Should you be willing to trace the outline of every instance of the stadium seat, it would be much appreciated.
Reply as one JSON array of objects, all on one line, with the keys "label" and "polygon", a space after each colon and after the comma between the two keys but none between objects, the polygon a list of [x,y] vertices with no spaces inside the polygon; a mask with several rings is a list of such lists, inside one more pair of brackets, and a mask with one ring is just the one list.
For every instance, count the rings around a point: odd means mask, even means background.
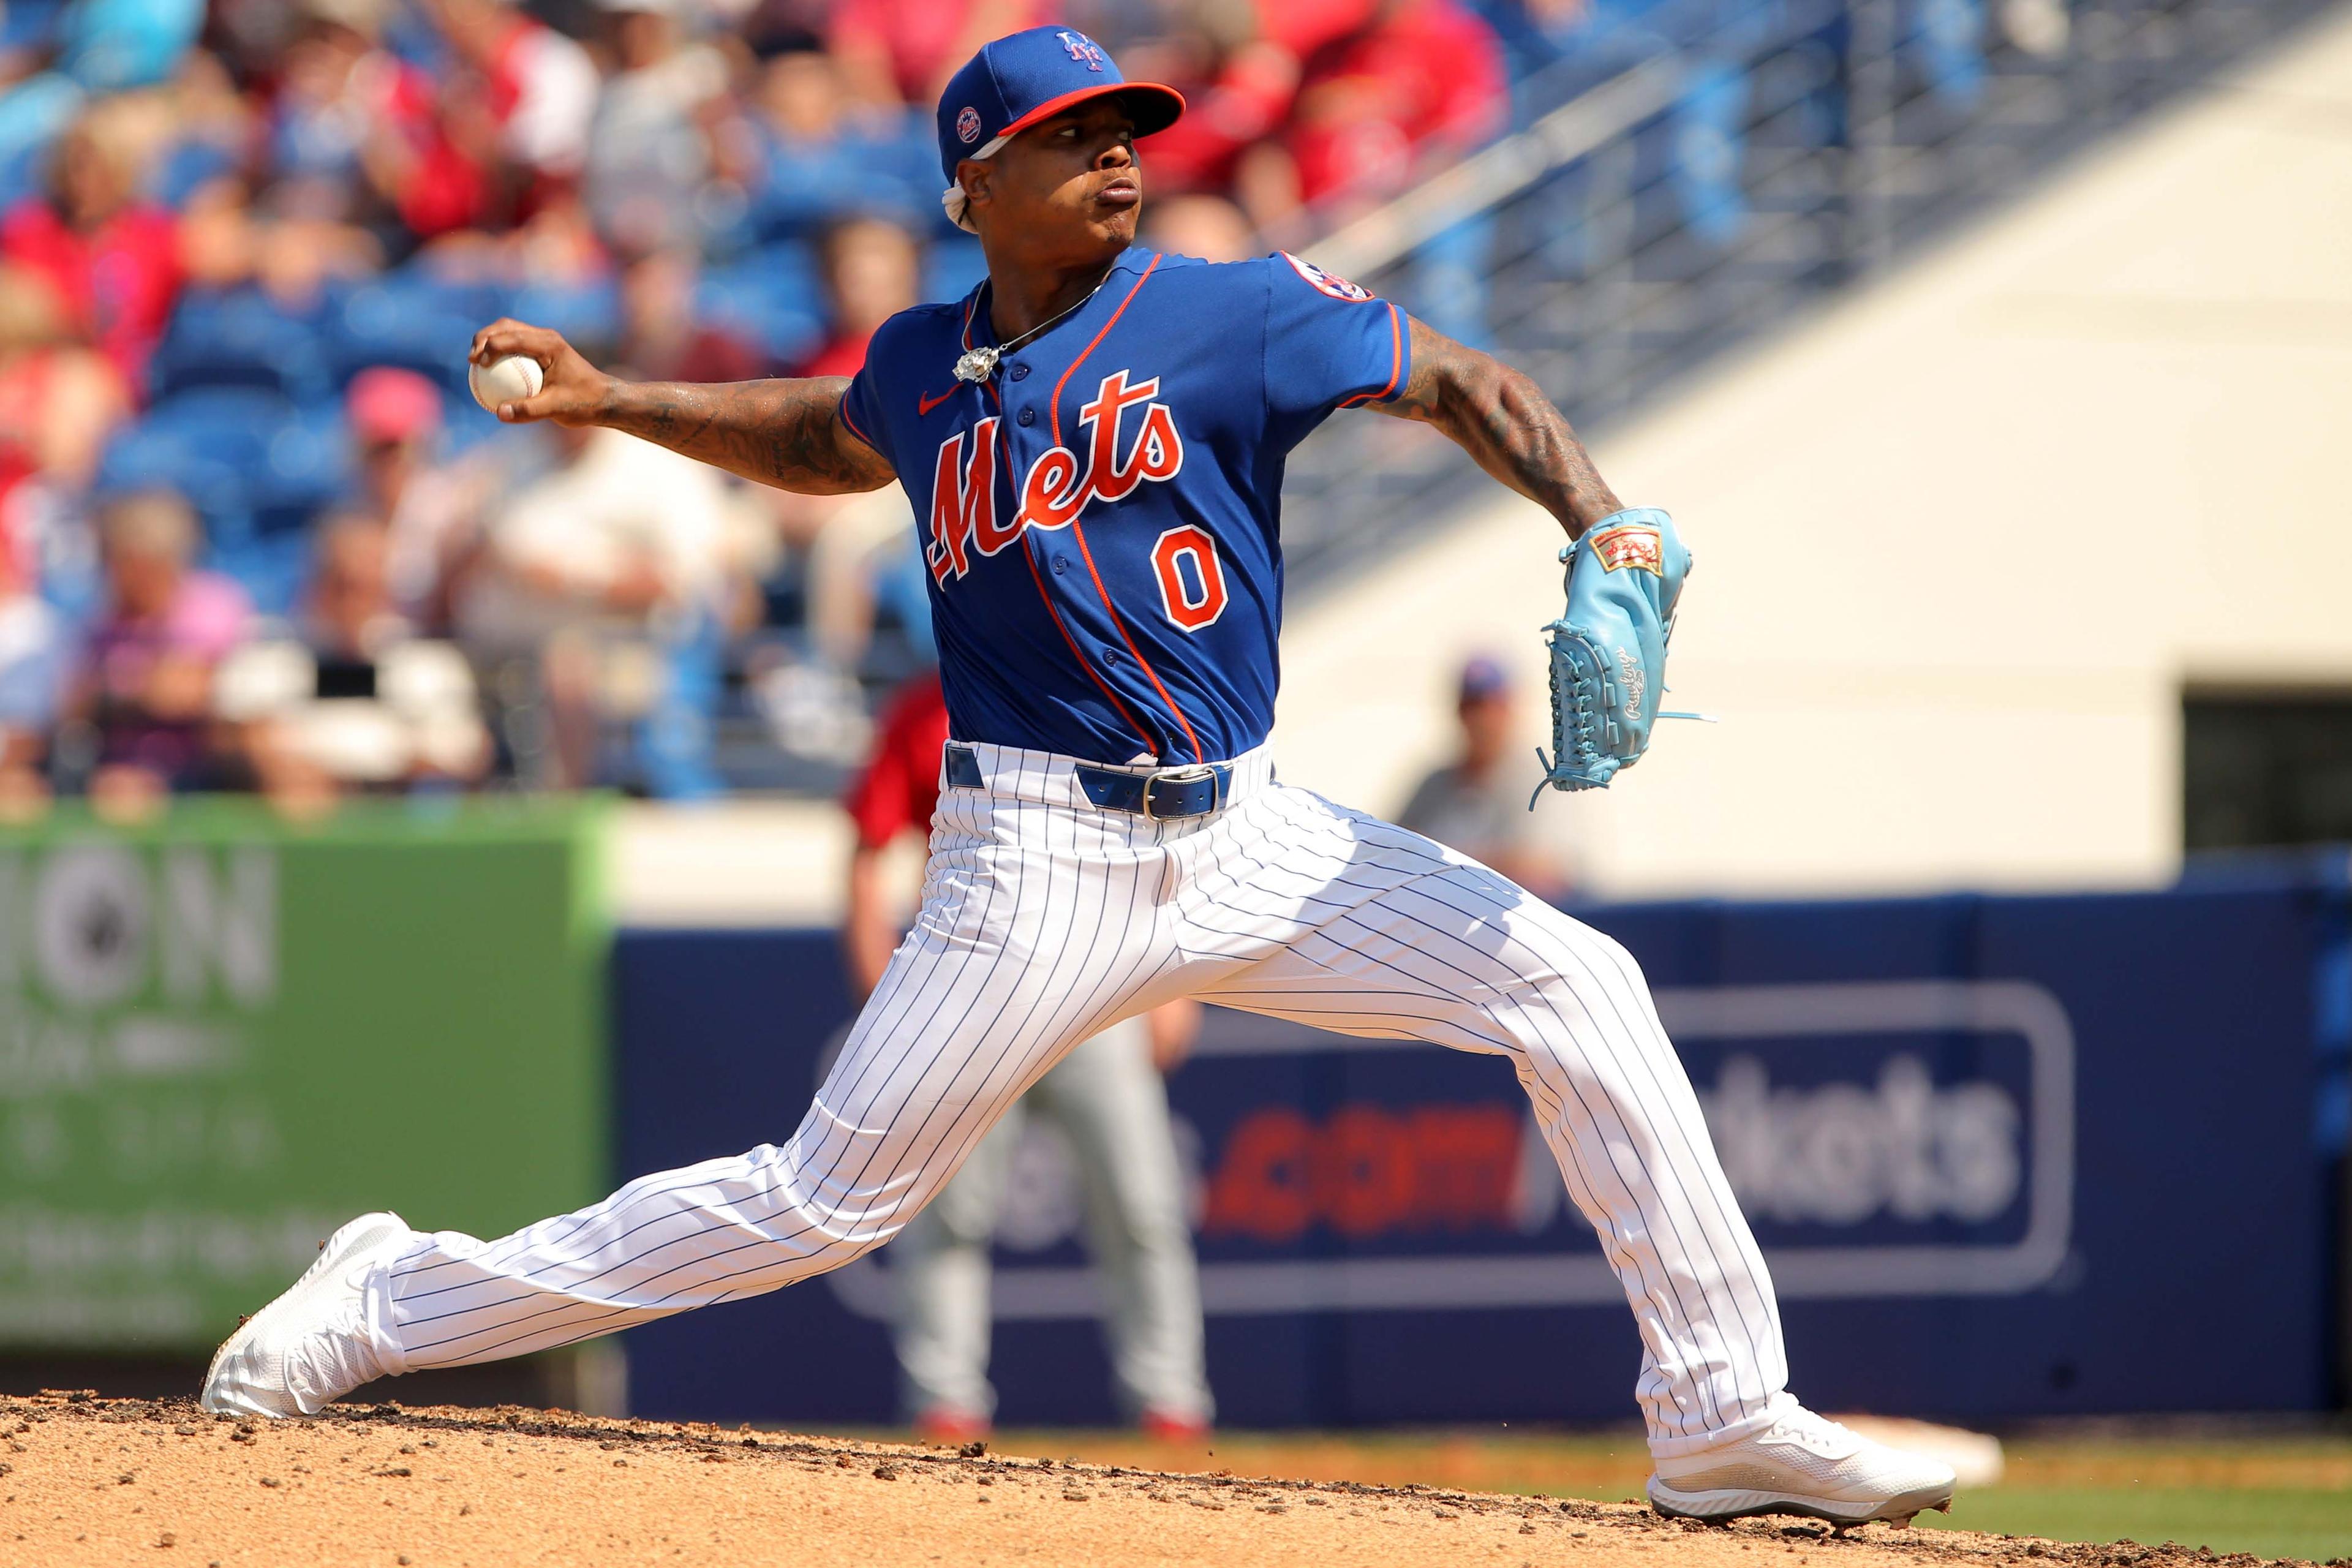
[{"label": "stadium seat", "polygon": [[339,404],[330,403],[298,410],[270,433],[260,463],[247,479],[257,536],[305,531],[319,514],[346,491],[350,474],[348,442]]},{"label": "stadium seat", "polygon": [[244,476],[226,454],[212,447],[202,432],[152,418],[121,430],[110,441],[102,458],[94,489],[100,500],[151,489],[171,489],[185,497],[199,513],[208,537],[216,541],[247,537],[253,530]]},{"label": "stadium seat", "polygon": [[11,151],[0,150],[0,212],[38,193],[41,149],[28,146]]},{"label": "stadium seat", "polygon": [[158,404],[142,422],[115,437],[102,461],[99,489],[108,494],[156,486],[178,489],[195,506],[216,549],[232,552],[246,544],[305,532],[317,512],[341,494],[347,482],[348,459],[336,405],[316,403],[307,414],[273,392],[247,385],[186,390]]},{"label": "stadium seat", "polygon": [[175,142],[157,159],[147,179],[148,195],[156,202],[177,210],[183,207],[195,192],[213,180],[235,173],[238,163],[236,151],[216,142],[198,139]]},{"label": "stadium seat", "polygon": [[24,182],[21,195],[32,195],[45,174],[47,150],[81,109],[87,98],[80,86],[63,74],[51,69],[17,81],[0,93],[0,172],[16,171],[15,177]]},{"label": "stadium seat", "polygon": [[946,238],[935,238],[929,244],[924,261],[924,299],[934,301],[960,300],[986,276],[986,262],[977,238],[952,230]]},{"label": "stadium seat", "polygon": [[204,387],[262,387],[297,403],[323,397],[328,391],[325,363],[320,353],[316,323],[287,311],[258,289],[243,288],[222,292],[193,293],[182,300],[150,366],[152,394],[160,399]]},{"label": "stadium seat", "polygon": [[465,355],[474,331],[499,313],[504,302],[494,288],[446,282],[414,269],[386,275],[354,289],[327,318],[326,353],[334,385],[340,387],[363,369],[379,364],[397,365],[426,375],[453,395],[467,395]]},{"label": "stadium seat", "polygon": [[1907,35],[1900,47],[1906,65],[1927,88],[1953,110],[1973,109],[1983,96],[1986,74],[1984,49],[1986,14],[1981,0],[1916,0],[1906,9]]},{"label": "stadium seat", "polygon": [[697,288],[694,305],[698,319],[738,333],[776,363],[789,363],[812,353],[823,337],[822,289],[813,257],[806,246],[790,242],[767,247],[728,265],[706,270]]},{"label": "stadium seat", "polygon": [[204,564],[236,580],[247,595],[256,612],[266,616],[289,617],[293,614],[310,570],[311,541],[306,533],[293,532],[215,544],[206,553]]},{"label": "stadium seat", "polygon": [[1749,82],[1746,73],[1723,59],[1702,57],[1693,58],[1676,109],[1670,175],[1687,226],[1705,242],[1721,247],[1735,238],[1748,214],[1742,166]]},{"label": "stadium seat", "polygon": [[53,47],[58,19],[64,8],[63,0],[15,0],[0,11],[0,50],[40,54]]},{"label": "stadium seat", "polygon": [[888,217],[920,233],[942,225],[935,149],[927,132],[918,134],[845,136],[818,146],[771,136],[763,138],[764,168],[751,192],[746,220],[753,244],[765,245],[786,239],[814,240],[827,225],[852,214]]},{"label": "stadium seat", "polygon": [[577,344],[609,342],[618,333],[622,313],[618,284],[609,280],[580,285],[530,282],[512,291],[494,314],[504,314],[555,330]]}]

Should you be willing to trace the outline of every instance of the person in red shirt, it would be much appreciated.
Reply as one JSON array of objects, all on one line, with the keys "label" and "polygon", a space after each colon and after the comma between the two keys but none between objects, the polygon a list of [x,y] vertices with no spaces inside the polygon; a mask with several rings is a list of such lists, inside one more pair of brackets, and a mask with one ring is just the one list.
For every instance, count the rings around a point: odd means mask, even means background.
[{"label": "person in red shirt", "polygon": [[[996,1398],[986,1376],[990,1335],[989,1247],[1027,1111],[1042,1112],[1059,1125],[1086,1187],[1090,1252],[1108,1276],[1106,1322],[1118,1394],[1128,1414],[1152,1436],[1186,1442],[1206,1434],[1213,1405],[1205,1382],[1202,1308],[1183,1189],[1161,1070],[1179,1058],[1197,1026],[1198,1005],[1185,1000],[1121,1022],[1074,1047],[979,1144],[939,1196],[893,1239],[887,1251],[901,1305],[894,1334],[908,1420],[930,1440],[964,1442],[989,1432]],[[883,854],[903,832],[928,831],[940,795],[941,755],[950,731],[941,683],[935,670],[906,682],[885,709],[872,757],[843,800],[856,833],[848,868],[844,941],[854,991],[862,1002],[882,981],[900,931],[884,886]]]},{"label": "person in red shirt", "polygon": [[62,304],[76,337],[99,348],[133,386],[142,384],[145,365],[169,319],[184,279],[177,220],[171,212],[138,197],[138,173],[126,125],[103,104],[72,126],[56,147],[47,195],[26,198],[0,219],[0,258],[41,276]]},{"label": "person in red shirt", "polygon": [[[1155,192],[1238,192],[1246,205],[1261,176],[1248,166],[1249,154],[1281,132],[1300,86],[1302,62],[1318,50],[1370,26],[1377,0],[1256,0],[1253,5],[1188,8],[1168,17],[1168,32],[1121,52],[1131,73],[1174,86],[1189,100],[1186,113],[1174,124],[1152,134],[1147,150]],[[1285,171],[1285,207],[1260,216],[1278,218],[1296,199]]]},{"label": "person in red shirt", "polygon": [[880,718],[870,758],[842,800],[856,833],[856,847],[849,860],[843,935],[852,987],[862,1000],[878,983],[900,935],[883,887],[883,854],[903,832],[928,831],[940,795],[940,757],[950,731],[941,680],[935,668],[908,680],[894,694]]},{"label": "person in red shirt", "polygon": [[1035,0],[927,0],[921,5],[902,0],[837,0],[831,16],[828,45],[861,97],[876,104],[928,106],[935,102],[949,76],[980,44],[1044,21]]},{"label": "person in red shirt", "polygon": [[600,81],[594,62],[582,46],[505,0],[428,0],[426,8],[436,27],[481,86],[484,110],[496,131],[498,153],[522,181],[516,210],[527,215],[543,206],[556,190],[576,182],[584,163]]},{"label": "person in red shirt", "polygon": [[1434,156],[1467,151],[1496,134],[1507,115],[1507,85],[1499,42],[1489,26],[1455,0],[1381,0],[1367,25],[1319,45],[1303,57],[1302,77],[1286,142],[1297,166],[1299,197],[1309,205],[1343,194],[1383,197],[1398,190]]}]

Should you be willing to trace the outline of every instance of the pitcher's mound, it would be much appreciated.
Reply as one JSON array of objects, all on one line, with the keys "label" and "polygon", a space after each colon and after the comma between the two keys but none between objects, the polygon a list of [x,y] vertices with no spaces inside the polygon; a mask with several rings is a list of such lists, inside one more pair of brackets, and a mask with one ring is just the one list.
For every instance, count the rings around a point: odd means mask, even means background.
[{"label": "pitcher's mound", "polygon": [[239,1568],[295,1564],[487,1568],[528,1564],[709,1564],[715,1568],[1005,1564],[1399,1565],[1709,1565],[1985,1563],[2185,1564],[2213,1560],[2168,1549],[2060,1545],[1970,1534],[1866,1528],[1838,1538],[1818,1524],[1761,1521],[1716,1528],[1658,1520],[1641,1506],[1218,1475],[1195,1476],[639,1421],[604,1421],[555,1411],[341,1406],[316,1419],[267,1424],[206,1416],[190,1401],[128,1401],[53,1393],[0,1402],[0,1563]]}]

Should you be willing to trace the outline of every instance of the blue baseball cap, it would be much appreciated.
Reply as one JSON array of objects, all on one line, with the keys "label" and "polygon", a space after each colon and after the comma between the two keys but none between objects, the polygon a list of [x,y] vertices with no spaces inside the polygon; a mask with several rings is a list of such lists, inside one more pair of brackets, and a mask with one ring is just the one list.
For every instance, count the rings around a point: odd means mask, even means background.
[{"label": "blue baseball cap", "polygon": [[1478,654],[1465,660],[1459,678],[1459,700],[1465,703],[1493,699],[1509,693],[1513,683],[1503,664],[1492,656]]},{"label": "blue baseball cap", "polygon": [[[1093,99],[1114,95],[1127,97],[1139,137],[1164,130],[1177,120],[1186,106],[1181,93],[1162,84],[1127,81],[1101,46],[1076,29],[1048,26],[1014,33],[988,43],[949,80],[937,109],[937,129],[943,173],[952,188],[960,161],[992,156],[1011,137],[1047,118]],[[962,222],[954,204],[949,215]]]}]

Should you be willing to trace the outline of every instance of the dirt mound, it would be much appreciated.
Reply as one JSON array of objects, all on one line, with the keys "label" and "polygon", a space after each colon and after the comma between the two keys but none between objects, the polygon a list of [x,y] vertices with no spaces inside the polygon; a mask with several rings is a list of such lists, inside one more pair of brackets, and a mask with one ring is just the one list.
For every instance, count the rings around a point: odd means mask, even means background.
[{"label": "dirt mound", "polygon": [[83,1394],[0,1400],[0,1564],[180,1563],[200,1568],[294,1564],[496,1568],[525,1564],[842,1565],[1023,1563],[1362,1564],[1758,1565],[1777,1557],[1858,1568],[1932,1563],[2141,1568],[2254,1563],[2167,1547],[2071,1545],[1958,1532],[1865,1529],[1839,1536],[1818,1525],[1752,1521],[1720,1529],[1661,1520],[1636,1506],[1357,1484],[1195,1475],[637,1421],[603,1421],[556,1411],[340,1406],[317,1419],[260,1424],[205,1415],[189,1401],[102,1400]]}]

